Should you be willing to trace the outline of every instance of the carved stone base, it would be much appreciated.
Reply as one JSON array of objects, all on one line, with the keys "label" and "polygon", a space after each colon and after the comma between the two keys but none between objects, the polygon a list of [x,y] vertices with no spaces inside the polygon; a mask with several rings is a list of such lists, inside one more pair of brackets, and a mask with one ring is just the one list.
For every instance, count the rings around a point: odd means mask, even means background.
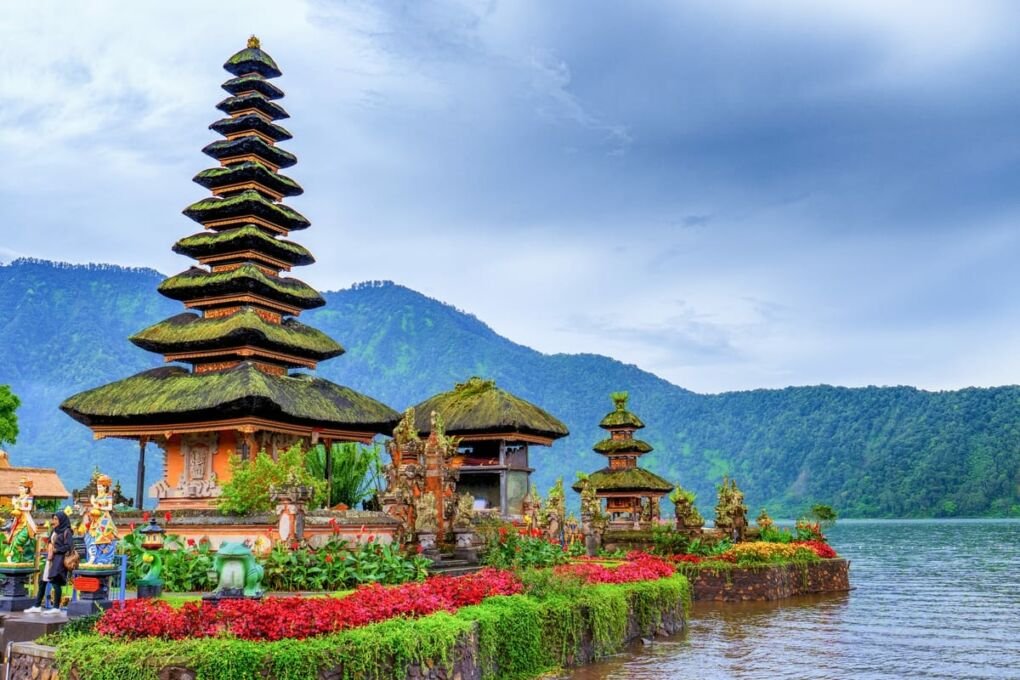
[{"label": "carved stone base", "polygon": [[137,588],[137,598],[141,599],[146,598],[157,598],[161,596],[164,584],[161,583],[157,584],[138,583]]},{"label": "carved stone base", "polygon": [[[120,573],[119,568],[107,568],[103,569],[78,569],[73,572],[73,578],[76,583],[78,599],[68,605],[67,612],[68,618],[73,618],[90,615],[104,610],[112,606],[112,602],[109,598],[109,578]],[[99,586],[95,588],[82,589],[77,579],[95,578]]]},{"label": "carved stone base", "polygon": [[478,551],[474,544],[474,529],[460,530],[454,530],[455,540],[455,548],[454,552],[457,559],[465,560],[472,564],[478,564]]},{"label": "carved stone base", "polygon": [[39,571],[32,566],[24,567],[6,566],[0,565],[0,575],[5,579],[0,587],[0,612],[17,612],[22,611],[32,606],[35,598],[29,596],[27,587],[32,577]]}]

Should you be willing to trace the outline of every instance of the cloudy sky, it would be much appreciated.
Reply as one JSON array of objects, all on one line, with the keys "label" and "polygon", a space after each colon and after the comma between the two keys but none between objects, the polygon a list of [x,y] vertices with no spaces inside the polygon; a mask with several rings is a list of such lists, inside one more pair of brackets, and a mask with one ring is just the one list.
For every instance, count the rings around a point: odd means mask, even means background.
[{"label": "cloudy sky", "polygon": [[928,0],[605,2],[272,2],[23,2],[6,4],[0,16],[0,140],[5,170],[0,187],[0,261],[22,256],[146,266],[171,274],[188,266],[169,246],[197,228],[179,210],[206,193],[189,179],[212,162],[198,151],[211,140],[225,61],[254,32],[281,66],[297,166],[287,171],[307,192],[290,203],[311,219],[314,227],[297,235],[319,258],[298,276],[325,290],[373,279],[391,279],[476,314],[503,335],[546,352],[599,352],[639,365],[691,390],[710,391],[805,384],[912,384],[933,389],[1020,382],[1020,77],[1020,3]]}]

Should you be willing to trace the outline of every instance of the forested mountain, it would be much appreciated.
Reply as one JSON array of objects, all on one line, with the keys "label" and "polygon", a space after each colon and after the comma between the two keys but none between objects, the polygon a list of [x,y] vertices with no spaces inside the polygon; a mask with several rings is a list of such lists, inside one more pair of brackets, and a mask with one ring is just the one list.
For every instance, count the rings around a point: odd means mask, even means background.
[{"label": "forested mountain", "polygon": [[[602,436],[596,424],[610,408],[610,391],[629,390],[632,408],[649,424],[641,436],[657,449],[641,461],[650,469],[697,491],[703,512],[714,504],[714,486],[726,473],[740,481],[753,512],[766,505],[777,516],[792,516],[813,501],[831,504],[844,516],[931,516],[1020,515],[1020,386],[927,393],[910,387],[876,388],[802,387],[702,395],[682,389],[634,366],[596,355],[545,355],[501,337],[476,318],[393,283],[370,283],[324,294],[328,305],[301,318],[345,345],[348,354],[320,365],[320,374],[402,409],[473,375],[494,378],[503,387],[548,409],[566,423],[573,434],[550,449],[535,449],[536,481],[544,491],[558,474],[596,470],[605,462],[589,448]],[[162,275],[151,270],[102,266],[72,266],[24,260],[0,267],[0,384],[9,383],[24,404],[19,411],[21,434],[11,450],[13,464],[56,466],[69,486],[81,486],[94,464],[122,479],[126,491],[133,489],[137,448],[126,442],[92,440],[89,431],[57,410],[58,403],[71,394],[157,365],[162,358],[133,347],[127,336],[182,309],[155,292]],[[159,462],[154,460],[147,479],[158,478]]]}]

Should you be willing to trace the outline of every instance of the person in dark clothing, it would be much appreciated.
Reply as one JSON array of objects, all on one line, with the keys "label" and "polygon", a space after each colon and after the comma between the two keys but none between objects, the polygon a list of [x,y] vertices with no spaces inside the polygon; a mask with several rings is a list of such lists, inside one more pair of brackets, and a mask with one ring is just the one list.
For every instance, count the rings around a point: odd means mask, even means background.
[{"label": "person in dark clothing", "polygon": [[[51,586],[53,607],[42,613],[59,613],[62,594],[62,586],[67,584],[67,573],[64,563],[64,556],[74,550],[73,539],[73,533],[68,515],[62,512],[58,512],[53,515],[52,519],[55,525],[49,537],[49,545],[47,565],[45,575]],[[35,606],[25,611],[32,612],[43,611],[42,607],[46,590],[44,582],[40,582]]]}]

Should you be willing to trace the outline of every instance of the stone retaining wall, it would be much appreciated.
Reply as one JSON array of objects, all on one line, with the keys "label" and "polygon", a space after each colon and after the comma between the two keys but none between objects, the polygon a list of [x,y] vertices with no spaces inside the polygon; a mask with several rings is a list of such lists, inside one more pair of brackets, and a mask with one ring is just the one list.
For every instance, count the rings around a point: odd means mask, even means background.
[{"label": "stone retaining wall", "polygon": [[774,600],[806,594],[850,591],[849,562],[843,559],[829,559],[817,563],[800,565],[790,564],[756,568],[740,568],[722,569],[700,568],[695,565],[682,569],[691,581],[694,600],[735,601],[757,601]]}]

